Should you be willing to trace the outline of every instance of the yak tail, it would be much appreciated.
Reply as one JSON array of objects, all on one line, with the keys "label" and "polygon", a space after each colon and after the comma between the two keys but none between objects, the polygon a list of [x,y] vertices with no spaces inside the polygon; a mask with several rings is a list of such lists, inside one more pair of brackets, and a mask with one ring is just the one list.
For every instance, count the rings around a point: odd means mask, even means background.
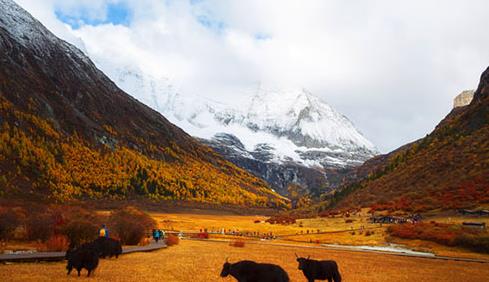
[{"label": "yak tail", "polygon": [[340,274],[339,271],[335,271],[333,274],[333,278],[334,282],[341,282],[341,278],[342,279]]}]

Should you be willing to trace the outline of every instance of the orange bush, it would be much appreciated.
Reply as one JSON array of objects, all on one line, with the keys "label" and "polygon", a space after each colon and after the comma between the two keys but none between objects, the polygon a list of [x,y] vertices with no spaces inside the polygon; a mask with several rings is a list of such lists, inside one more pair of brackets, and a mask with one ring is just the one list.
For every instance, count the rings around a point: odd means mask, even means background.
[{"label": "orange bush", "polygon": [[145,238],[142,238],[138,245],[143,246],[149,245],[151,243],[151,239],[147,237],[143,237]]},{"label": "orange bush", "polygon": [[74,220],[62,226],[61,230],[62,234],[66,236],[69,240],[72,245],[75,246],[91,241],[97,238],[99,226],[92,222],[87,220],[81,219],[83,220]]},{"label": "orange bush", "polygon": [[200,232],[191,236],[193,237],[191,238],[204,239],[209,239],[209,233],[207,232]]},{"label": "orange bush", "polygon": [[234,240],[232,241],[231,241],[229,245],[233,247],[237,247],[241,248],[245,247],[245,241],[243,240]]},{"label": "orange bush", "polygon": [[13,238],[13,233],[16,228],[20,225],[21,221],[20,217],[19,216],[14,210],[10,209],[3,209],[1,210],[0,211],[0,240],[6,240],[11,239],[12,236]]},{"label": "orange bush", "polygon": [[165,240],[166,245],[169,246],[178,245],[180,240],[179,237],[173,234],[168,234],[168,235]]},{"label": "orange bush", "polygon": [[452,224],[446,224],[434,222],[428,223],[406,224],[395,225],[391,225],[387,230],[390,235],[393,236],[405,239],[417,239],[430,241],[449,246],[458,246],[464,248],[471,249],[480,252],[489,252],[489,233],[486,231],[462,227],[463,226]]},{"label": "orange bush", "polygon": [[31,214],[29,218],[26,223],[27,235],[27,239],[32,240],[39,240],[44,242],[48,240],[54,233],[54,221],[51,214],[48,212],[44,212],[46,213]]},{"label": "orange bush", "polygon": [[65,251],[67,250],[69,245],[69,241],[66,236],[60,235],[52,235],[45,243],[46,251]]},{"label": "orange bush", "polygon": [[153,218],[146,213],[134,207],[125,207],[125,208],[113,211],[110,217],[110,226],[114,232],[120,239],[123,244],[131,245],[135,245],[139,244],[146,234],[148,230],[150,230],[156,227],[156,223]]},{"label": "orange bush", "polygon": [[265,221],[271,224],[282,224],[284,225],[293,224],[296,222],[296,218],[294,216],[290,215],[274,215],[269,218]]}]

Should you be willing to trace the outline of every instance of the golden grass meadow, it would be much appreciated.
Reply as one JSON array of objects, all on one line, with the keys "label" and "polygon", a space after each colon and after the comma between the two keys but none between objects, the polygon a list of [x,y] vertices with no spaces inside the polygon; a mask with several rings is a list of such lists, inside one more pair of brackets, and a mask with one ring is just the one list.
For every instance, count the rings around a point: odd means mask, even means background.
[{"label": "golden grass meadow", "polygon": [[232,247],[223,242],[217,242],[182,240],[181,244],[150,253],[140,253],[125,255],[117,259],[109,259],[101,260],[100,264],[93,277],[86,278],[83,271],[80,279],[73,272],[71,276],[66,275],[64,262],[50,263],[37,263],[15,264],[0,266],[0,281],[75,281],[79,280],[102,281],[234,281],[230,278],[220,278],[219,274],[223,263],[228,257],[231,262],[246,259],[279,264],[287,271],[292,281],[306,281],[302,273],[298,270],[294,254],[307,255],[319,259],[333,259],[338,262],[344,281],[466,281],[481,282],[486,281],[489,276],[489,268],[486,264],[452,261],[444,261],[422,258],[414,258],[380,254],[315,249],[311,248],[280,246],[272,246],[264,244],[248,244],[243,248]]},{"label": "golden grass meadow", "polygon": [[[246,240],[243,248],[232,247],[222,236],[211,235],[211,240],[183,240],[177,245],[153,252],[128,254],[116,259],[102,259],[93,277],[86,278],[86,271],[82,270],[82,277],[78,278],[74,272],[68,277],[65,270],[66,262],[20,263],[0,265],[0,281],[75,281],[79,280],[104,281],[235,281],[231,278],[219,278],[222,265],[228,257],[231,262],[247,259],[281,265],[288,273],[292,281],[306,281],[302,273],[297,268],[295,253],[317,259],[332,259],[337,261],[344,281],[488,281],[489,273],[489,265],[485,263],[469,262],[398,256],[397,255],[338,250],[323,249],[315,242],[309,243],[310,238],[321,240],[320,242],[349,244],[355,242],[359,244],[380,245],[385,243],[384,227],[376,228],[374,235],[367,236],[345,232],[325,234],[299,235],[273,241]],[[161,228],[187,231],[188,232],[204,229],[224,228],[232,230],[270,232],[279,235],[292,234],[310,229],[329,231],[353,228],[364,225],[368,228],[374,228],[374,224],[367,224],[364,216],[353,216],[354,221],[346,224],[344,218],[326,218],[302,219],[291,225],[274,225],[264,222],[265,216],[247,216],[219,213],[194,213],[151,213]],[[443,255],[464,256],[487,259],[487,256],[474,254],[434,245],[429,246],[422,242],[402,242],[423,246]]]}]

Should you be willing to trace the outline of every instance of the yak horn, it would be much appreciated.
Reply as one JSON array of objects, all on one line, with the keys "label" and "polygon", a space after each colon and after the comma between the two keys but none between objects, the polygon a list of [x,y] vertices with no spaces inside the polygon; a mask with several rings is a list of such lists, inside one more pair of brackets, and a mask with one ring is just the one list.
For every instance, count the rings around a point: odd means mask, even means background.
[{"label": "yak horn", "polygon": [[229,257],[228,256],[226,259],[227,264],[229,261],[228,262]]},{"label": "yak horn", "polygon": [[299,258],[299,256],[295,253],[296,258]]},{"label": "yak horn", "polygon": [[310,259],[310,255],[306,258],[309,259]]}]

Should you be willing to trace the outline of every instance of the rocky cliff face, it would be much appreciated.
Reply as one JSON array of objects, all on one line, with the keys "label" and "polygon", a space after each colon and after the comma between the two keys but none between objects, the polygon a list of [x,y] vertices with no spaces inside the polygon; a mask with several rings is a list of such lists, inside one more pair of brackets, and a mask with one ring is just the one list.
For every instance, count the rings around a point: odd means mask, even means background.
[{"label": "rocky cliff face", "polygon": [[270,162],[273,158],[269,145],[263,144],[251,152],[246,151],[242,143],[233,135],[220,133],[215,135],[212,139],[201,139],[202,142],[208,145],[227,159],[240,167],[249,171],[258,177],[266,180],[274,190],[283,195],[288,195],[287,188],[289,184],[298,184],[309,189],[312,196],[318,197],[323,193],[327,192],[334,188],[335,181],[329,181],[325,170],[303,166],[293,162],[278,164],[280,163]]},{"label": "rocky cliff face", "polygon": [[474,90],[465,90],[455,97],[454,100],[453,108],[456,108],[466,106],[470,104],[474,96]]}]

